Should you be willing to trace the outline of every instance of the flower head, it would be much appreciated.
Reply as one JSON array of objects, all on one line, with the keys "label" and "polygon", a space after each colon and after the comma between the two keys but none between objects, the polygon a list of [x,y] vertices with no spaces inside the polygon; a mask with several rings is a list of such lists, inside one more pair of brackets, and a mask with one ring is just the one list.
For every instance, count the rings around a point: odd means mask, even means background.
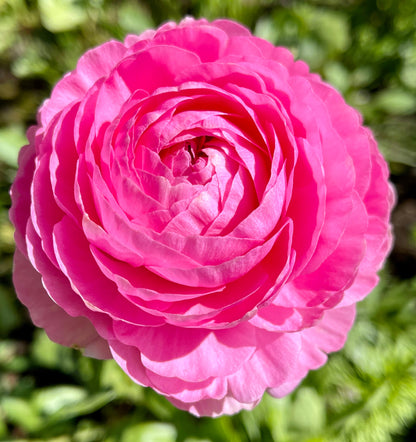
[{"label": "flower head", "polygon": [[12,191],[11,218],[16,228],[14,281],[19,299],[27,306],[35,324],[45,329],[51,339],[62,344],[84,348],[87,355],[99,358],[112,358],[140,385],[150,386],[179,407],[200,415],[217,415],[255,407],[265,391],[278,397],[289,393],[309,371],[324,364],[327,353],[341,349],[354,318],[355,306],[377,283],[377,274],[391,246],[389,217],[393,201],[387,167],[368,128],[363,127],[361,116],[346,104],[338,92],[309,71],[305,63],[294,60],[289,51],[255,37],[241,25],[227,20],[207,21],[188,18],[178,24],[169,23],[139,36],[129,35],[123,43],[112,41],[84,53],[75,70],[63,77],[39,111],[38,124],[28,131],[29,144],[21,150],[18,173]]}]

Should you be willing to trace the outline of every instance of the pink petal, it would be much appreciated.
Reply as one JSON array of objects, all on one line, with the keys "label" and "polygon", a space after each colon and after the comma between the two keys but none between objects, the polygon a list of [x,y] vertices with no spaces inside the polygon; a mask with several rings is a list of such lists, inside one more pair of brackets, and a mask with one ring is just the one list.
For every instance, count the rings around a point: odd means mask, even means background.
[{"label": "pink petal", "polygon": [[110,41],[87,52],[82,56],[78,63],[76,70],[66,75],[54,88],[50,99],[46,100],[40,111],[42,125],[45,127],[57,113],[69,104],[76,101],[80,101],[88,90],[96,81],[104,76],[108,75],[111,70],[126,52],[126,48],[120,42]]},{"label": "pink petal", "polygon": [[136,346],[140,351],[143,365],[160,376],[175,377],[191,382],[200,382],[214,376],[219,377],[235,372],[255,351],[254,328],[241,324],[230,333],[229,330],[207,331],[202,329],[182,328],[167,325],[159,327],[138,329],[134,335],[130,329],[126,334],[121,334],[121,328],[115,328],[119,340],[126,344]]}]

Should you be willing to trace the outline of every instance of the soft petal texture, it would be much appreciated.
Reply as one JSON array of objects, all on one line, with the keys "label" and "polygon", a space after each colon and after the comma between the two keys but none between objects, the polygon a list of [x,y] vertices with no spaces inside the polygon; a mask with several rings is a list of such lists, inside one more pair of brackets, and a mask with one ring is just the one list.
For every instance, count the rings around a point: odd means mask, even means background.
[{"label": "soft petal texture", "polygon": [[251,35],[245,27],[228,20],[205,21],[187,18],[178,24],[172,22],[138,36],[128,35],[124,42],[111,41],[83,54],[76,68],[62,79],[39,110],[38,125],[28,129],[29,144],[21,150],[17,176],[11,190],[12,206],[9,215],[17,231],[13,279],[18,297],[29,309],[33,322],[58,343],[84,349],[86,355],[98,358],[113,358],[136,383],[153,388],[177,406],[197,415],[217,416],[255,407],[265,391],[279,398],[291,392],[310,371],[326,363],[327,354],[341,349],[354,320],[355,306],[377,284],[377,275],[391,247],[392,237],[389,217],[394,201],[386,164],[370,131],[362,125],[361,116],[344,102],[340,94],[300,61],[295,61],[289,51]]}]

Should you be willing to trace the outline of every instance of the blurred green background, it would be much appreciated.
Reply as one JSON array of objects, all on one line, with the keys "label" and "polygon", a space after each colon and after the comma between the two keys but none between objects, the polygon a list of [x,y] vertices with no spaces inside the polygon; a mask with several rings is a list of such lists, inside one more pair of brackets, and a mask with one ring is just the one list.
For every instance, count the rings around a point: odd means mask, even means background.
[{"label": "blurred green background", "polygon": [[[214,441],[353,441],[374,442],[416,440],[416,276],[416,0],[324,0],[320,1],[260,0],[118,0],[0,0],[0,440],[75,442]],[[254,411],[215,419],[197,418],[176,409],[152,391],[137,386],[111,361],[102,362],[83,357],[81,353],[50,342],[43,331],[33,327],[24,308],[16,301],[11,281],[13,230],[8,220],[9,188],[15,174],[18,150],[25,142],[25,130],[35,122],[37,109],[63,74],[74,68],[79,57],[87,49],[112,38],[121,39],[128,33],[138,33],[168,20],[179,20],[186,15],[209,18],[228,17],[241,21],[257,35],[290,49],[343,93],[347,101],[361,111],[367,124],[372,128],[389,163],[399,201],[393,216],[396,244],[377,289],[359,307],[358,317],[344,350],[330,356],[328,364],[320,370],[311,373],[292,395],[279,400],[266,396]]]}]

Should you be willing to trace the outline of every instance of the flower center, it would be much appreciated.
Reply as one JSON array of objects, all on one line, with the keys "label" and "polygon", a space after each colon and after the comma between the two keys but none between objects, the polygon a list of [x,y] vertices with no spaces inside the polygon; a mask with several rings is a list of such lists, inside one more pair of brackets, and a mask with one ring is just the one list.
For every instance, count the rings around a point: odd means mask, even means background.
[{"label": "flower center", "polygon": [[205,137],[199,137],[197,138],[189,139],[171,146],[161,151],[160,156],[164,164],[171,169],[175,177],[182,176],[187,176],[192,173],[197,172],[206,167],[207,163],[208,157],[203,150],[205,142]]}]

